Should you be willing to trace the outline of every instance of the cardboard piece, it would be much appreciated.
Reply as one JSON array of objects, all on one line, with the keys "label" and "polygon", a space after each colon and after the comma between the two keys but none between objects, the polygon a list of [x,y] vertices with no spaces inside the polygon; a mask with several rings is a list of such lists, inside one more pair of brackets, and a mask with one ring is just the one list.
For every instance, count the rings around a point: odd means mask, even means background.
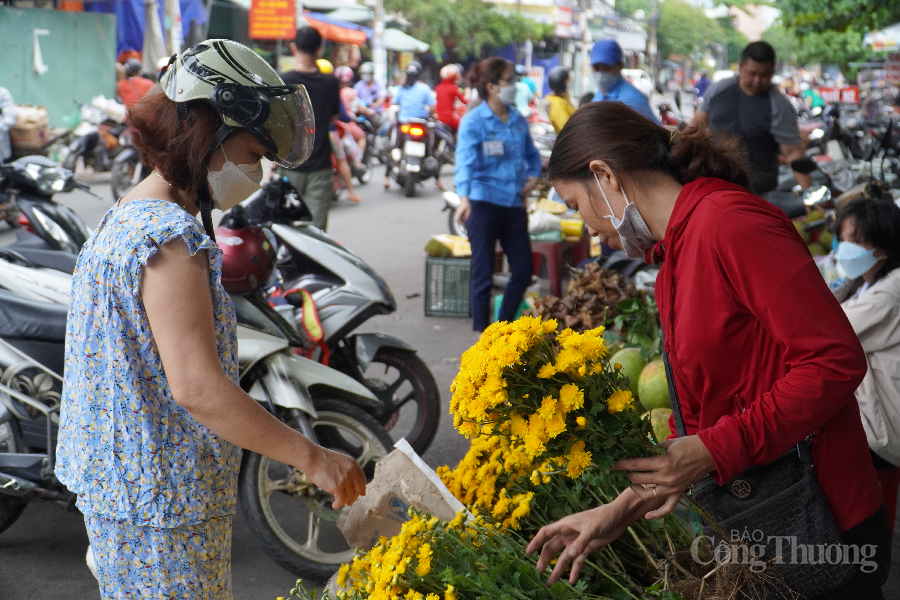
[{"label": "cardboard piece", "polygon": [[373,480],[367,486],[366,496],[359,498],[352,507],[346,507],[342,510],[337,526],[352,547],[364,550],[370,550],[381,537],[389,538],[399,533],[403,523],[409,520],[408,509],[411,505],[425,513],[450,522],[460,510],[465,510],[464,505],[452,495],[436,473],[422,461],[404,438],[395,443],[396,449],[377,463]]},{"label": "cardboard piece", "polygon": [[22,149],[38,149],[50,139],[49,122],[46,108],[27,105],[16,105],[17,122],[9,131],[10,139],[13,146]]}]

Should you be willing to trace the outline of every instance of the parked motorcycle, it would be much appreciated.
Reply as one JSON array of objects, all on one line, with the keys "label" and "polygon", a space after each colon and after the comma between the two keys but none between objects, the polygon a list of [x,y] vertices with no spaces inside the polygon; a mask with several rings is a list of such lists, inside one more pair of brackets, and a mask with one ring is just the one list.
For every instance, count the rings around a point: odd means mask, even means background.
[{"label": "parked motorcycle", "polygon": [[20,211],[16,222],[23,227],[16,231],[18,244],[52,250],[60,250],[77,254],[91,233],[80,217],[72,210],[56,202],[53,198],[53,194],[69,192],[77,188],[90,192],[89,186],[76,180],[73,172],[42,156],[28,156],[0,166],[0,196],[5,202],[14,204]]},{"label": "parked motorcycle", "polygon": [[[378,398],[380,405],[371,412],[395,440],[404,437],[419,454],[425,453],[436,433],[441,410],[440,394],[433,375],[414,349],[399,339],[380,333],[357,333],[357,329],[372,316],[396,312],[397,305],[385,280],[359,257],[323,232],[302,221],[309,219],[309,212],[296,190],[285,178],[270,181],[241,205],[249,222],[269,228],[278,242],[277,285],[273,286],[270,301],[287,303],[299,330],[303,330],[304,318],[316,318],[323,333],[313,349],[309,340],[301,340],[298,345],[309,348],[310,355],[362,383]],[[304,307],[303,290],[309,294],[314,306]]]},{"label": "parked motorcycle", "polygon": [[[412,119],[407,123],[400,124],[397,139],[397,145],[390,151],[390,176],[403,188],[405,197],[414,197],[416,193],[416,184],[436,176],[439,172],[442,165],[439,159],[435,156],[436,140],[436,125],[434,121],[427,119]],[[440,139],[446,141],[443,134]]]},{"label": "parked motorcycle", "polygon": [[80,158],[85,166],[91,166],[97,172],[109,171],[115,158],[121,149],[119,139],[126,127],[124,123],[124,105],[99,97],[94,99],[90,105],[86,104],[81,106],[81,122],[76,126],[71,135],[71,143],[60,151],[59,160],[64,168],[74,171]]},{"label": "parked motorcycle", "polygon": [[138,151],[132,144],[130,128],[125,128],[119,138],[121,149],[113,160],[111,168],[110,183],[113,199],[117,201],[129,192],[152,172],[149,166],[143,164]]},{"label": "parked motorcycle", "polygon": [[[47,272],[33,265],[30,279],[17,278],[9,262],[0,257],[0,285],[13,281],[19,293],[0,289],[0,532],[13,523],[32,499],[54,500],[71,509],[76,499],[53,475],[60,406],[67,304],[35,301],[31,294],[45,294],[46,284],[59,285]],[[238,355],[241,387],[278,418],[322,446],[353,456],[371,480],[375,463],[391,449],[393,442],[380,424],[369,414],[381,403],[364,385],[332,369],[297,355],[292,350],[296,332],[269,304],[259,290],[245,295],[232,295],[238,326]],[[298,577],[323,580],[354,555],[335,526],[339,512],[331,508],[332,497],[314,486],[300,470],[251,452],[244,453],[239,482],[240,505],[255,538],[275,562]]]}]

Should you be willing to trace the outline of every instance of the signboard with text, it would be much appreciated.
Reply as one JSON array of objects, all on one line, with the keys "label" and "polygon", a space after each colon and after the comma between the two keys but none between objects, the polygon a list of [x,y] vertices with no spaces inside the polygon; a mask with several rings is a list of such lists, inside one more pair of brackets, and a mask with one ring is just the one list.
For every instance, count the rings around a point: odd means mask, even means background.
[{"label": "signboard with text", "polygon": [[889,53],[885,67],[885,78],[887,82],[894,83],[900,82],[900,53]]},{"label": "signboard with text", "polygon": [[249,35],[250,39],[267,40],[293,40],[296,35],[296,15],[295,0],[252,0],[249,16]]},{"label": "signboard with text", "polygon": [[857,104],[859,100],[859,91],[857,86],[849,86],[847,87],[825,87],[819,88],[819,92],[826,103],[830,104],[847,103]]}]

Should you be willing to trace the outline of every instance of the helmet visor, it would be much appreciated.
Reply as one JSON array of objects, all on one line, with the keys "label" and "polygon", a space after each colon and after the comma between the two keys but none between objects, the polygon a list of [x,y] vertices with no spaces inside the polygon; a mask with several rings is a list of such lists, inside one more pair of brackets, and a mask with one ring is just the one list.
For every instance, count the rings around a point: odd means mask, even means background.
[{"label": "helmet visor", "polygon": [[286,168],[296,168],[308,158],[312,150],[315,132],[315,124],[312,106],[305,88],[301,85],[259,86],[251,87],[225,83],[220,83],[211,90],[210,99],[222,116],[226,125],[245,128],[267,149],[266,158]]},{"label": "helmet visor", "polygon": [[281,166],[287,168],[297,167],[307,159],[312,151],[315,133],[314,115],[310,100],[304,85],[291,86],[296,89],[290,94],[269,96],[269,114],[261,127],[268,140],[261,140],[269,150],[266,157]]}]

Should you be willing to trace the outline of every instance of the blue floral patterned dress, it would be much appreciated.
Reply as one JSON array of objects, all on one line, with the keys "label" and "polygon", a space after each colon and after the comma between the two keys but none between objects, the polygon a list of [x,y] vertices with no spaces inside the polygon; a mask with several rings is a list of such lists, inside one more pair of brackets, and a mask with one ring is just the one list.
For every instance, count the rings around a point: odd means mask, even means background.
[{"label": "blue floral patterned dress", "polygon": [[111,209],[81,251],[75,271],[67,325],[65,370],[56,475],[77,496],[97,562],[102,598],[230,599],[230,542],[241,450],[198,423],[172,397],[141,298],[142,270],[161,244],[177,239],[184,242],[192,256],[201,250],[207,251],[219,358],[227,375],[238,381],[236,325],[232,303],[221,284],[222,254],[195,218],[171,201],[144,198]]}]

